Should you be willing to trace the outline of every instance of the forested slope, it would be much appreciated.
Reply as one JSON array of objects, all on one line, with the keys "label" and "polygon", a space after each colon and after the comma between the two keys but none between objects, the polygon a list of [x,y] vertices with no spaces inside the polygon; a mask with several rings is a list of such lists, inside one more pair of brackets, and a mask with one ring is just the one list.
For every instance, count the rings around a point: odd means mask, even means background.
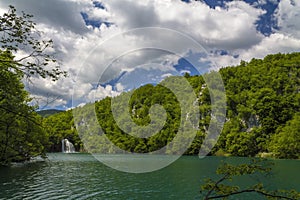
[{"label": "forested slope", "polygon": [[[220,73],[223,79],[226,91],[227,112],[225,125],[216,146],[212,149],[211,154],[221,155],[226,154],[237,156],[254,156],[263,152],[272,152],[273,156],[281,158],[300,158],[300,125],[299,121],[300,117],[299,105],[300,101],[300,52],[290,54],[283,54],[269,55],[263,59],[252,59],[249,63],[242,61],[240,65],[220,69]],[[151,152],[159,149],[172,141],[179,130],[181,117],[180,105],[176,97],[170,90],[162,86],[166,82],[172,82],[176,85],[176,77],[169,77],[156,86],[150,85],[143,86],[129,93],[125,93],[115,98],[122,102],[128,95],[132,95],[129,104],[129,113],[132,119],[137,125],[145,126],[150,124],[149,108],[156,104],[162,105],[166,112],[166,122],[163,127],[158,133],[147,138],[138,138],[125,133],[117,124],[111,110],[111,104],[112,98],[108,97],[98,102],[74,110],[76,116],[75,123],[80,124],[79,128],[80,138],[75,128],[73,116],[71,111],[56,114],[44,119],[44,123],[50,136],[51,146],[48,150],[58,150],[61,139],[66,138],[73,142],[78,150],[87,150],[91,152],[107,152],[115,151],[103,138],[98,132],[100,126],[108,138],[121,149],[132,152]],[[200,119],[197,125],[197,134],[186,154],[197,154],[205,136],[211,117],[210,93],[202,76],[193,76],[185,75],[194,90],[198,100],[196,108],[200,111]],[[94,121],[92,125],[88,125],[85,120],[90,119],[95,110],[99,124]],[[178,142],[171,145],[166,151],[176,152],[181,147]],[[120,112],[122,127],[130,126],[130,122],[125,120],[125,114]],[[138,133],[142,129],[128,127],[131,133]],[[84,149],[80,137],[84,143]],[[124,119],[122,122],[122,115],[124,115]]]}]

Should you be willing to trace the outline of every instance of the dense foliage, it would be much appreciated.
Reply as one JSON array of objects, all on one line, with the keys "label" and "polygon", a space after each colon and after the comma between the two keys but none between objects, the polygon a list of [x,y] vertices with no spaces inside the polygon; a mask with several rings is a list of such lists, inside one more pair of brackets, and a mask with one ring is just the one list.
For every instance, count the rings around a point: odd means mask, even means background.
[{"label": "dense foliage", "polygon": [[11,63],[10,68],[13,68],[13,70],[18,72],[24,77],[29,78],[36,75],[45,78],[50,78],[55,81],[56,80],[63,75],[66,76],[66,72],[61,70],[57,64],[56,66],[57,61],[49,52],[52,48],[53,40],[42,40],[40,37],[40,31],[36,29],[36,25],[33,19],[33,15],[22,12],[22,14],[18,15],[15,6],[9,6],[9,10],[0,17],[0,49],[4,50],[12,54],[19,52],[21,51],[24,56],[18,58],[14,57],[7,59],[4,57],[0,58],[0,63]]},{"label": "dense foliage", "polygon": [[22,81],[24,78],[39,77],[50,79],[54,81],[60,77],[66,75],[66,72],[62,71],[59,66],[56,66],[56,61],[53,56],[49,54],[52,47],[52,40],[44,40],[40,38],[40,33],[35,27],[36,24],[32,21],[32,15],[23,12],[19,15],[13,6],[9,6],[9,10],[0,17],[0,116],[0,164],[8,164],[13,161],[16,162],[28,160],[33,157],[40,155],[44,156],[48,141],[48,137],[42,125],[42,119],[35,111],[36,107],[29,106],[30,100],[29,95],[25,90]]},{"label": "dense foliage", "polygon": [[[236,156],[254,156],[258,154],[272,153],[272,156],[283,158],[300,158],[299,151],[299,136],[300,70],[300,52],[290,54],[282,54],[270,55],[262,59],[253,59],[249,63],[242,61],[239,66],[222,68],[220,72],[225,84],[227,100],[227,111],[226,122],[217,144],[212,150],[211,154],[223,155],[228,154]],[[94,104],[89,104],[81,108],[75,109],[78,128],[86,149],[93,152],[112,151],[110,143],[99,132],[103,131],[110,140],[122,150],[133,152],[151,152],[159,149],[172,141],[178,131],[181,117],[180,105],[174,94],[163,86],[164,82],[172,81],[176,84],[175,77],[169,77],[160,84],[155,86],[151,85],[146,85],[137,89],[130,93],[125,93],[113,99],[108,97]],[[124,111],[117,114],[122,126],[122,130],[118,125],[111,110],[112,100],[119,99],[122,103],[127,95],[132,95],[128,105],[131,120],[141,127],[150,124],[149,108],[156,104],[162,105],[166,111],[166,122],[160,131],[148,138],[141,138],[133,137],[134,133],[138,133],[141,129],[131,128]],[[193,88],[198,99],[200,118],[195,139],[185,154],[197,154],[200,148],[207,131],[211,117],[210,92],[207,87],[202,76],[185,76]],[[70,111],[58,114],[44,120],[46,124],[50,124],[50,140],[57,145],[60,140],[65,137],[78,144],[78,136],[71,124],[72,120]],[[174,143],[166,151],[176,152],[176,148],[180,148],[180,143]],[[93,115],[97,115],[97,119],[87,125],[86,120],[93,119]],[[51,125],[51,121],[64,122],[60,125]],[[76,135],[67,134],[68,131]],[[64,127],[58,131],[59,126]]]},{"label": "dense foliage", "polygon": [[[39,155],[45,155],[45,147],[48,139],[46,133],[42,127],[42,118],[35,113],[34,107],[27,105],[30,101],[28,93],[24,90],[24,86],[21,81],[22,74],[20,73],[9,70],[12,64],[8,62],[4,63],[0,62],[0,111],[1,115],[0,122],[0,164],[8,164],[13,161],[23,161],[28,160],[32,157]],[[12,56],[9,52],[0,52],[0,59],[12,59]]]},{"label": "dense foliage", "polygon": [[[225,125],[216,150],[221,149],[233,155],[242,156],[253,156],[260,152],[274,152],[278,156],[278,149],[274,149],[274,144],[272,140],[286,134],[282,133],[285,126],[289,126],[288,121],[293,119],[300,111],[300,56],[299,52],[285,55],[283,54],[269,55],[262,60],[254,59],[248,63],[243,62],[237,67],[231,67],[225,68],[220,71],[223,77],[226,86],[226,90],[228,109],[228,120]],[[290,145],[289,149],[294,149],[294,155],[285,155],[289,158],[299,158],[295,151],[294,146]],[[294,141],[288,141],[293,143],[299,139],[299,134],[298,137],[294,137]]]},{"label": "dense foliage", "polygon": [[50,152],[61,152],[62,150],[62,139],[67,139],[71,141],[73,143],[76,150],[79,151],[83,150],[81,141],[74,126],[74,122],[72,112],[70,111],[66,111],[64,112],[60,112],[50,116],[46,117],[43,121],[43,126],[45,130],[48,134],[49,140],[49,144],[47,147],[47,151]]},{"label": "dense foliage", "polygon": [[41,110],[36,112],[43,117],[47,117],[53,115],[57,113],[63,112],[63,110],[49,109],[45,110]]}]

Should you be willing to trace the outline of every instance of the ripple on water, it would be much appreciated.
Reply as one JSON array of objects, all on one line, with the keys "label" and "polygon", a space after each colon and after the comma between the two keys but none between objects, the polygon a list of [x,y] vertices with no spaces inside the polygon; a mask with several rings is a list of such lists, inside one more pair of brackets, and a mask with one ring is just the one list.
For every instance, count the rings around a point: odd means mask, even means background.
[{"label": "ripple on water", "polygon": [[[77,199],[81,200],[86,199],[107,199],[111,200],[134,199],[170,199],[174,200],[185,199],[194,199],[199,197],[199,186],[203,177],[209,177],[213,173],[220,162],[220,158],[208,158],[205,160],[200,160],[196,157],[185,157],[167,168],[155,172],[144,174],[131,174],[119,172],[109,168],[98,162],[91,156],[87,154],[74,154],[70,155],[58,154],[52,154],[47,163],[38,163],[10,168],[0,169],[0,200],[15,199],[42,199]],[[297,174],[300,162],[290,162],[279,168],[278,173],[292,173]],[[282,183],[286,187],[300,187],[297,185],[287,185],[294,182],[290,182],[286,183]],[[278,176],[274,178],[280,180]],[[290,170],[282,170],[288,168]]]}]

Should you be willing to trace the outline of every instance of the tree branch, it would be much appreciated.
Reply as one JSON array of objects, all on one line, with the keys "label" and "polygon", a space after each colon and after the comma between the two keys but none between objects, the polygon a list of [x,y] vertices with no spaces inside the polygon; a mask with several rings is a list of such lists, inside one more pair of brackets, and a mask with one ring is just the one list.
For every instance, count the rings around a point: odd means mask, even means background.
[{"label": "tree branch", "polygon": [[227,193],[229,194],[220,195],[209,197],[207,197],[206,195],[205,200],[214,199],[218,199],[223,198],[234,195],[245,193],[250,193],[255,192],[260,194],[266,196],[274,198],[278,198],[292,200],[296,200],[293,198],[289,198],[291,197],[284,196],[273,194],[268,193],[260,190],[252,189],[246,189],[244,190],[243,190],[235,192]]},{"label": "tree branch", "polygon": [[209,191],[205,197],[205,199],[209,199],[209,197],[214,190],[218,188],[218,184],[222,182],[228,178],[228,174],[225,175],[215,183],[215,184],[211,189],[210,191],[209,189]]}]

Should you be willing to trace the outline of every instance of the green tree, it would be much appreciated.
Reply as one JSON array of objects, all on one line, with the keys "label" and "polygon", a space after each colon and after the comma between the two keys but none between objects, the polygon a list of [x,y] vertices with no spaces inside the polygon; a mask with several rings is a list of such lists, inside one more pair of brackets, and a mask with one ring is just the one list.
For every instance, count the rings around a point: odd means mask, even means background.
[{"label": "green tree", "polygon": [[80,151],[83,150],[83,146],[76,129],[74,123],[73,115],[71,110],[68,111],[56,114],[50,116],[45,118],[43,121],[43,125],[49,137],[49,147],[47,150],[50,152],[60,152],[62,151],[61,147],[61,143],[62,139],[67,139],[73,143],[76,151]]},{"label": "green tree", "polygon": [[8,12],[3,14],[3,16],[0,16],[0,48],[12,54],[21,51],[27,55],[20,58],[10,58],[2,57],[0,60],[1,63],[9,63],[14,64],[9,66],[9,70],[13,70],[18,72],[24,77],[30,77],[34,75],[38,75],[44,78],[48,77],[52,79],[52,80],[56,80],[63,75],[66,76],[66,72],[61,70],[59,66],[56,65],[57,61],[53,56],[48,53],[49,49],[53,48],[53,40],[41,40],[40,38],[41,32],[35,28],[36,24],[32,19],[34,15],[27,14],[23,12],[19,17],[16,10],[13,6],[9,6]]},{"label": "green tree", "polygon": [[[29,105],[30,99],[28,94],[25,90],[22,81],[25,78],[36,77],[49,78],[54,81],[62,76],[66,76],[66,72],[62,71],[56,64],[57,62],[52,55],[47,54],[52,47],[52,40],[41,40],[40,33],[35,27],[36,24],[32,21],[33,16],[25,13],[18,15],[16,10],[13,6],[9,6],[9,10],[0,17],[0,108],[1,117],[0,122],[0,162],[3,164],[8,164],[12,161],[21,161],[28,160],[33,157],[39,155],[45,156],[45,147],[47,144],[47,135],[43,129],[41,119],[35,112],[35,107]],[[18,52],[26,55],[19,59],[15,56]]]},{"label": "green tree", "polygon": [[[1,115],[0,122],[0,163],[4,164],[8,164],[12,161],[21,161],[28,160],[32,157],[39,155],[45,156],[45,150],[44,146],[47,144],[47,139],[46,134],[42,128],[41,124],[42,122],[40,117],[35,112],[33,107],[28,105],[31,99],[29,97],[28,93],[24,90],[24,86],[21,81],[22,75],[21,73],[10,71],[12,63],[8,62],[0,62],[0,111]],[[0,52],[0,59],[8,60],[13,58],[9,52]]]},{"label": "green tree", "polygon": [[[282,149],[286,146],[294,156],[289,158],[296,158],[294,153],[300,150],[296,147],[299,143],[295,133],[291,138],[288,133],[293,133],[287,130],[283,131],[283,127],[287,125],[287,121],[291,120],[300,107],[300,53],[282,54],[270,55],[263,59],[253,59],[248,63],[243,61],[239,66],[222,68],[220,71],[226,88],[227,104],[226,122],[217,143],[209,154],[241,156],[254,156],[266,152]],[[111,98],[106,98],[93,104],[89,104],[76,110],[80,116],[78,124],[86,124],[80,127],[80,137],[89,142],[88,149],[95,151],[110,150],[111,146],[101,145],[95,141],[105,141],[97,135],[97,122],[89,127],[85,122],[95,110],[98,121],[103,131],[112,143],[127,151],[138,152],[151,152],[159,149],[169,144],[174,144],[168,147],[167,152],[180,149],[184,138],[176,143],[171,143],[180,129],[180,120],[182,116],[179,101],[172,91],[164,87],[164,83],[170,83],[181,91],[186,91],[184,87],[176,81],[178,77],[169,77],[156,86],[148,84],[128,93],[123,93],[119,96]],[[217,99],[222,99],[221,94],[215,91],[218,84],[209,89],[203,78],[210,75],[201,76],[185,76],[197,96],[197,101],[191,102],[195,109],[199,109],[199,122],[191,121],[197,131],[197,135],[185,154],[198,154],[200,148],[209,150],[214,142],[213,138],[208,144],[202,146],[210,124],[211,119],[219,119],[220,115],[212,116],[212,106],[210,100],[211,94]],[[138,138],[127,133],[142,135],[145,133],[140,127],[149,125],[151,120],[149,113],[151,107],[156,104],[162,105],[166,111],[167,117],[163,128],[155,134],[148,138]],[[50,127],[65,127],[70,130],[71,124],[66,122],[72,118],[66,118],[60,113],[54,123],[63,123],[59,125],[50,125]],[[112,113],[111,101],[119,102],[116,107],[125,106],[125,110],[117,109],[113,112],[119,117],[119,124]],[[188,114],[183,116],[192,119],[194,111],[192,108]],[[54,136],[65,131],[58,130],[53,132]],[[130,95],[129,106],[124,99]],[[286,145],[290,140],[294,141],[291,146]],[[290,129],[298,129],[294,124]],[[280,143],[278,138],[286,138]],[[271,139],[278,142],[270,143]],[[124,113],[129,111],[129,117]],[[133,127],[131,122],[138,126]],[[278,134],[282,132],[279,136],[273,136]],[[157,118],[162,121],[162,117]]]},{"label": "green tree", "polygon": [[231,165],[227,163],[223,163],[216,171],[219,176],[218,180],[214,180],[210,178],[206,179],[204,184],[201,187],[200,193],[201,193],[204,200],[215,199],[226,199],[232,196],[239,195],[245,193],[255,193],[274,200],[280,199],[284,199],[293,200],[300,199],[300,193],[294,190],[287,191],[285,190],[279,190],[271,191],[266,189],[262,183],[257,183],[253,185],[243,188],[238,187],[240,186],[229,184],[235,177],[242,176],[249,176],[257,174],[262,175],[266,175],[271,172],[272,168],[271,167],[272,163],[268,163],[267,161],[259,159],[254,159],[248,164]]},{"label": "green tree", "polygon": [[300,157],[300,145],[299,147],[300,141],[300,113],[297,113],[292,120],[288,121],[286,125],[282,128],[279,128],[278,133],[273,136],[270,145],[270,150],[274,153],[276,157],[280,158],[299,159]]}]

